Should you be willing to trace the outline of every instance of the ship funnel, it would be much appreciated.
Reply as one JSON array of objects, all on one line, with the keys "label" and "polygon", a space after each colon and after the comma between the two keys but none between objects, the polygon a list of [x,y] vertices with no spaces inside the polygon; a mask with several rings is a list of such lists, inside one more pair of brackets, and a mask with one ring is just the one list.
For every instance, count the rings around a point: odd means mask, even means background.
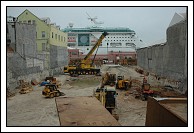
[{"label": "ship funnel", "polygon": [[71,28],[72,28],[74,24],[71,22],[69,24],[70,29]]}]

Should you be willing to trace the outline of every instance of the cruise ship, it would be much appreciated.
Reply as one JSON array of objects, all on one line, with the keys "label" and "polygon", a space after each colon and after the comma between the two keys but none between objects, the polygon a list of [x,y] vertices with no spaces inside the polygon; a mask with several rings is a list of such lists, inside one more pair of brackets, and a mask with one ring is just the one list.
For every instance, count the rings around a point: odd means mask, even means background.
[{"label": "cruise ship", "polygon": [[63,31],[68,33],[68,47],[73,48],[79,49],[82,53],[85,56],[96,43],[103,32],[106,31],[108,34],[103,40],[101,44],[97,50],[97,55],[105,55],[109,53],[110,52],[135,52],[137,48],[143,47],[144,45],[143,41],[137,37],[135,31],[130,29],[131,28],[123,27],[105,27],[94,25],[90,27],[80,28],[75,28],[74,29],[73,24],[69,24],[69,26],[68,27],[63,29]]}]

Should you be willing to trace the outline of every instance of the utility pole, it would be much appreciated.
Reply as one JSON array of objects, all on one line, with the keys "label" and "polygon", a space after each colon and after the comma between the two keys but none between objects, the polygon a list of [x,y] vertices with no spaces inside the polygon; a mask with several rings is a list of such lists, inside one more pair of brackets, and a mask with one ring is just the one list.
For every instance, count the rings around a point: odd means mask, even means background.
[{"label": "utility pole", "polygon": [[108,58],[108,46],[109,44],[107,42],[107,60]]}]

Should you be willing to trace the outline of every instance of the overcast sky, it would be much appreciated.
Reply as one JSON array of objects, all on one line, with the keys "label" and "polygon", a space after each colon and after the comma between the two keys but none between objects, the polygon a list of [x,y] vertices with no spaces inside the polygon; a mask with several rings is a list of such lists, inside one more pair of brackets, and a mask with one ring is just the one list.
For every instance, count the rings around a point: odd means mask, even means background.
[{"label": "overcast sky", "polygon": [[108,27],[127,27],[135,31],[138,37],[143,40],[147,44],[160,40],[166,39],[166,30],[169,24],[175,13],[186,13],[186,7],[7,7],[7,15],[16,17],[22,13],[26,8],[39,18],[44,17],[49,17],[51,20],[51,22],[55,22],[56,24],[61,26],[61,29],[67,27],[70,22],[74,22],[74,27],[84,27],[89,26],[92,24],[87,15],[86,12],[92,17],[98,17],[97,21],[102,21],[105,23],[101,26]]}]

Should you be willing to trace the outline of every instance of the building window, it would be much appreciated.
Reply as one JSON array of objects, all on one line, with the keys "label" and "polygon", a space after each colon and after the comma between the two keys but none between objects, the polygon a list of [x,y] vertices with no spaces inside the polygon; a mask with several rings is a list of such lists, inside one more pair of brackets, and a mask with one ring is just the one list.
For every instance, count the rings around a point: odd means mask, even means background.
[{"label": "building window", "polygon": [[36,21],[34,20],[32,20],[32,24],[36,24]]},{"label": "building window", "polygon": [[31,20],[28,20],[28,24],[31,24]]},{"label": "building window", "polygon": [[60,42],[60,35],[58,35],[58,39]]},{"label": "building window", "polygon": [[61,41],[63,41],[63,37],[61,35]]},{"label": "building window", "polygon": [[52,31],[52,39],[54,37],[54,33]]},{"label": "building window", "polygon": [[65,41],[65,36],[64,38],[64,43]]},{"label": "building window", "polygon": [[26,23],[26,20],[24,20],[23,23]]},{"label": "building window", "polygon": [[45,38],[46,34],[45,31],[42,31],[42,38]]},{"label": "building window", "polygon": [[42,43],[42,51],[46,51],[46,44],[44,43]]},{"label": "building window", "polygon": [[57,34],[55,34],[55,38],[57,41]]},{"label": "building window", "polygon": [[77,55],[79,54],[75,51],[73,51],[72,50],[71,55]]}]

